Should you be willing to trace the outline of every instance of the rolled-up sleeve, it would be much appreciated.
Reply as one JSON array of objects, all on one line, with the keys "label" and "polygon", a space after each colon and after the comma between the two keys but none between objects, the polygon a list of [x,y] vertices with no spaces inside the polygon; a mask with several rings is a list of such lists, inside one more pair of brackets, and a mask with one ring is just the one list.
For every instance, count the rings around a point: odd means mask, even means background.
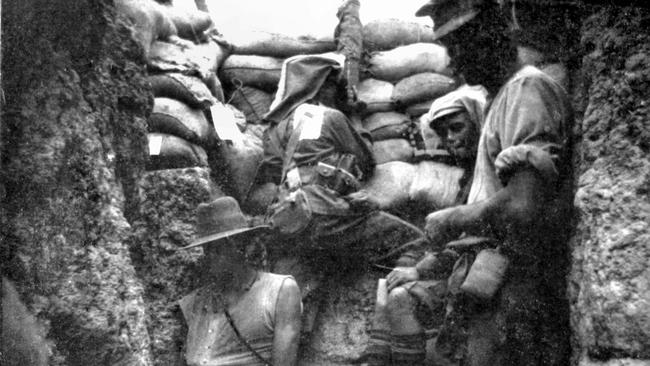
[{"label": "rolled-up sleeve", "polygon": [[501,111],[502,115],[499,137],[501,149],[498,154],[494,163],[497,176],[505,186],[512,175],[519,170],[530,168],[534,169],[550,184],[555,184],[558,180],[560,173],[560,165],[566,163],[562,161],[568,142],[567,124],[571,116],[571,111],[566,95],[559,85],[541,75],[531,75],[520,78],[508,86]]}]

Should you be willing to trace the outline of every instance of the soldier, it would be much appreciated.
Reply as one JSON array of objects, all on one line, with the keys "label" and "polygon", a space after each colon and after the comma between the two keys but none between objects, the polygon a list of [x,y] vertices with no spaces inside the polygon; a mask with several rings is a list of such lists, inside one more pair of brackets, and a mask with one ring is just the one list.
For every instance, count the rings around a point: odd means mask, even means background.
[{"label": "soldier", "polygon": [[[425,359],[425,342],[436,335],[445,316],[446,279],[449,273],[427,273],[414,281],[403,283],[392,280],[387,288],[384,282],[380,281],[369,346],[364,356],[370,365],[422,365]],[[445,147],[459,166],[466,170],[459,183],[461,188],[455,204],[461,204],[466,201],[469,190],[486,103],[487,91],[481,86],[471,87],[466,85],[434,101],[428,113],[423,118],[440,137]],[[440,260],[452,261],[458,257],[454,252],[449,251],[436,257]],[[406,271],[410,269],[403,264],[391,273],[388,278],[401,271]],[[448,357],[455,357],[455,353]]]},{"label": "soldier", "polygon": [[[516,22],[518,9],[515,3],[499,4],[486,0],[431,0],[417,14],[432,16],[439,40],[447,46],[457,71],[470,83],[481,83],[495,96],[487,113],[479,144],[475,170],[467,204],[431,213],[426,220],[426,233],[434,248],[438,248],[463,233],[492,237],[495,243],[479,251],[460,288],[468,302],[468,365],[563,365],[568,363],[568,305],[563,294],[566,265],[566,241],[570,222],[571,184],[569,132],[573,121],[571,107],[565,90],[549,76],[533,66],[516,67],[516,44],[508,35],[521,24]],[[387,277],[389,287],[416,280],[442,263],[430,254],[413,268],[397,271]],[[474,256],[468,249],[461,259],[470,261]],[[538,17],[544,18],[541,6]]]},{"label": "soldier", "polygon": [[[344,57],[334,54],[308,56],[296,56],[285,61],[278,93],[269,113],[264,117],[270,124],[264,142],[264,157],[257,181],[277,187],[277,203],[271,206],[268,215],[272,224],[286,238],[296,244],[290,247],[287,254],[298,256],[300,261],[318,272],[338,270],[342,258],[352,259],[354,264],[364,261],[373,261],[406,242],[423,238],[423,232],[416,227],[379,209],[376,199],[360,188],[360,182],[373,174],[375,163],[372,152],[370,135],[364,131],[358,131],[342,111],[346,110],[346,99],[345,85],[339,74]],[[304,293],[309,291],[308,281],[295,274]]]},{"label": "soldier", "polygon": [[208,203],[200,204],[197,210],[197,230],[199,238],[185,249],[202,246],[205,256],[206,272],[211,282],[181,299],[180,304],[188,329],[185,351],[187,365],[296,365],[300,327],[301,305],[299,289],[293,277],[260,271],[248,263],[247,257],[254,253],[261,244],[256,236],[268,230],[268,226],[251,226],[239,208],[237,201],[230,197],[223,197]]}]

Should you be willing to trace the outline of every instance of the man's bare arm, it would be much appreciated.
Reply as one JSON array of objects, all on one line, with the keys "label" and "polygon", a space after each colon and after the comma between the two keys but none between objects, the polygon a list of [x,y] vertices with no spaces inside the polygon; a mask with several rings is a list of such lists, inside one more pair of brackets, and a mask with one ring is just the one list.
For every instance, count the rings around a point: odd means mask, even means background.
[{"label": "man's bare arm", "polygon": [[301,325],[301,298],[300,291],[296,282],[292,279],[286,279],[280,290],[276,307],[274,335],[272,354],[272,364],[275,366],[295,366],[297,363],[297,355]]},{"label": "man's bare arm", "polygon": [[512,177],[506,186],[488,199],[473,204],[458,206],[432,213],[426,219],[426,231],[427,235],[434,245],[441,245],[456,238],[463,232],[476,235],[495,234],[499,237],[503,237],[515,230],[519,232],[530,230],[540,215],[545,202],[550,198],[551,190],[538,172],[531,168],[518,171]]}]

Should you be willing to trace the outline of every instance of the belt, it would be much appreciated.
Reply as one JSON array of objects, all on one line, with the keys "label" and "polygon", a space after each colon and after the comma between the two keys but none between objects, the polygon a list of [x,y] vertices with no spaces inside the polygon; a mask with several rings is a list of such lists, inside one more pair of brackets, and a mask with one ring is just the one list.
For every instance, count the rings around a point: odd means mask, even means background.
[{"label": "belt", "polygon": [[296,167],[288,171],[286,182],[290,191],[296,190],[304,185],[316,184],[334,190],[340,194],[345,195],[359,190],[360,184],[355,175],[344,169],[335,167],[335,166],[321,162],[315,165]]}]

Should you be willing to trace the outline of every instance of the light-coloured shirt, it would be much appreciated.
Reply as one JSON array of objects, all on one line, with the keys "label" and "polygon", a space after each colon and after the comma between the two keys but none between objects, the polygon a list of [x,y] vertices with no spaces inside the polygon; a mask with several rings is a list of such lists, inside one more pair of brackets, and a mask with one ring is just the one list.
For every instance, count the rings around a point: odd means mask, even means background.
[{"label": "light-coloured shirt", "polygon": [[[180,300],[180,305],[187,324],[188,330],[185,355],[188,366],[254,366],[263,364],[238,338],[226,318],[222,302],[218,300],[207,285],[195,291]],[[285,280],[292,277],[264,272],[258,272],[257,278],[249,287],[245,288],[245,292],[235,303],[230,305],[228,311],[240,333],[253,348],[267,361],[271,363],[275,320],[275,314],[279,293]]]},{"label": "light-coloured shirt", "polygon": [[549,76],[533,66],[524,66],[503,86],[492,102],[480,137],[473,180],[468,199],[469,204],[483,200],[493,195],[505,185],[512,174],[522,167],[530,167],[537,170],[548,184],[559,184],[559,180],[566,179],[569,163],[566,158],[569,145],[569,131],[573,117],[569,99],[564,89]]}]

